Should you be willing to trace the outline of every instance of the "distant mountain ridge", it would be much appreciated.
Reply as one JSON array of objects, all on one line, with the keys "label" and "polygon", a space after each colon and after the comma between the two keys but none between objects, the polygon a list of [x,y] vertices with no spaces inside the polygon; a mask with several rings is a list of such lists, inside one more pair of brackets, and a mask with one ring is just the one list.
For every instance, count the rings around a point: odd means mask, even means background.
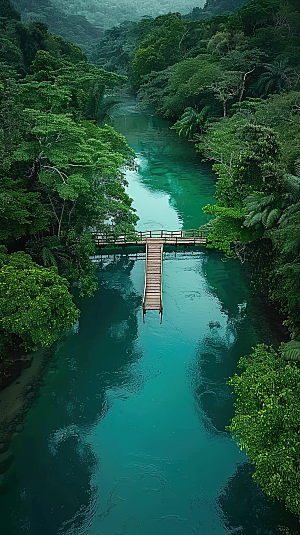
[{"label": "distant mountain ridge", "polygon": [[210,18],[212,16],[226,12],[232,12],[246,0],[205,0],[195,0],[197,7],[191,8],[194,2],[190,0],[145,0],[92,0],[12,0],[13,5],[21,15],[24,22],[38,20],[46,23],[52,33],[60,35],[65,39],[81,46],[85,51],[103,36],[104,30],[116,26],[124,21],[135,21],[140,19],[144,16],[156,16],[170,12],[180,12],[190,18],[197,20]]},{"label": "distant mountain ridge", "polygon": [[[21,13],[24,20],[37,17],[36,16],[42,17],[43,21],[50,25],[55,26],[58,24],[61,17],[82,17],[91,25],[101,31],[114,26],[125,20],[137,20],[144,16],[156,16],[170,12],[176,12],[187,13],[191,8],[192,4],[190,0],[153,0],[150,2],[146,0],[70,0],[13,0],[14,7]],[[199,0],[196,2],[201,8],[205,4],[205,0]]]},{"label": "distant mountain ridge", "polygon": [[100,27],[88,21],[86,17],[80,14],[71,13],[67,14],[56,4],[51,0],[12,0],[12,3],[17,11],[21,14],[23,22],[38,21],[44,22],[53,33],[61,36],[68,41],[78,44],[84,49],[101,38],[103,33]]},{"label": "distant mountain ridge", "polygon": [[187,18],[191,18],[195,20],[201,20],[208,19],[214,16],[226,13],[232,13],[243,4],[248,0],[207,0],[203,8],[197,7],[193,8],[187,16]]}]

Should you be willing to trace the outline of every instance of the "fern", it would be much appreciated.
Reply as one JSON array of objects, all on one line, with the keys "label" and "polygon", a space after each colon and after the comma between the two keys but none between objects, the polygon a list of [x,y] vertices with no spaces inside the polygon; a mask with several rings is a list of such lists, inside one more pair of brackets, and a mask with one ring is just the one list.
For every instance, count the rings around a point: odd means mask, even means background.
[{"label": "fern", "polygon": [[262,217],[262,213],[260,212],[255,214],[249,218],[246,218],[244,222],[244,226],[249,227],[251,227],[261,222]]},{"label": "fern", "polygon": [[264,195],[264,193],[262,192],[255,192],[253,193],[252,193],[246,197],[245,196],[244,202],[246,205],[257,201],[261,199]]},{"label": "fern", "polygon": [[261,218],[262,223],[266,228],[267,226],[267,222],[270,211],[270,207],[268,207],[263,211],[262,216],[262,220]]},{"label": "fern", "polygon": [[298,212],[300,212],[300,202],[295,204],[294,204],[285,209],[282,215],[278,221],[278,224],[283,226],[289,223],[292,217],[293,216],[297,215]]},{"label": "fern", "polygon": [[292,196],[293,200],[297,201],[299,200],[300,192],[300,177],[294,175],[288,174],[287,173],[284,177],[283,181],[283,185],[286,191]]},{"label": "fern", "polygon": [[300,342],[294,340],[287,343],[283,343],[280,345],[279,352],[280,350],[282,356],[285,360],[290,361],[299,362],[300,360]]},{"label": "fern", "polygon": [[281,210],[279,209],[272,209],[269,214],[266,221],[266,228],[271,228],[281,215]]},{"label": "fern", "polygon": [[47,247],[43,247],[41,254],[42,260],[45,267],[56,266],[57,266],[57,263],[53,254],[51,250]]}]

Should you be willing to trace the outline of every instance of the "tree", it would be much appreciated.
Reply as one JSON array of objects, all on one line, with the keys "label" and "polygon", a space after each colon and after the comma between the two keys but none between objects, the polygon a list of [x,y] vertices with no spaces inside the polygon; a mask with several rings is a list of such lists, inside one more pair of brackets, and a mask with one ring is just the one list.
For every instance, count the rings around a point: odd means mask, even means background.
[{"label": "tree", "polygon": [[241,449],[246,449],[246,453],[255,467],[254,480],[262,486],[263,491],[271,497],[283,501],[286,507],[293,513],[300,516],[300,472],[299,468],[300,456],[299,428],[300,414],[300,371],[295,364],[287,362],[272,349],[262,344],[256,347],[250,356],[241,358],[238,366],[245,369],[241,376],[235,375],[229,382],[237,396],[235,416],[228,428]]},{"label": "tree", "polygon": [[183,136],[189,139],[193,139],[194,135],[197,133],[201,133],[205,131],[205,124],[210,110],[210,106],[204,106],[199,113],[195,108],[187,107],[181,117],[171,128],[177,131],[179,136]]},{"label": "tree", "polygon": [[243,85],[243,76],[241,72],[233,71],[229,71],[222,74],[221,79],[214,82],[207,89],[211,89],[215,95],[216,99],[222,102],[223,110],[223,116],[226,117],[227,113],[227,102],[238,96],[241,92]]},{"label": "tree", "polygon": [[[95,268],[89,258],[94,254],[94,247],[91,238],[91,231],[102,231],[107,228],[113,229],[116,235],[133,231],[137,218],[131,206],[132,201],[124,190],[125,180],[119,168],[124,164],[131,165],[133,152],[126,143],[125,138],[111,127],[100,128],[86,121],[81,123],[73,121],[70,115],[49,113],[27,108],[23,113],[26,126],[24,137],[14,154],[16,161],[29,166],[30,172],[26,187],[40,197],[43,213],[47,215],[48,223],[46,232],[35,232],[34,248],[31,241],[27,249],[37,262],[43,260],[43,254],[52,259],[56,250],[61,252],[59,261],[55,262],[61,274],[73,284],[79,285],[81,295],[85,294],[92,295],[97,287],[94,276]],[[47,243],[49,236],[58,239]]]},{"label": "tree", "polygon": [[[3,86],[0,95],[1,186],[0,191],[0,237],[3,243],[19,242],[12,247],[26,249],[36,261],[47,267],[56,266],[60,274],[69,280],[70,284],[79,286],[81,294],[92,295],[96,288],[95,267],[89,258],[95,253],[91,231],[101,230],[107,226],[117,234],[133,231],[137,219],[131,207],[131,200],[125,192],[125,179],[120,169],[123,164],[130,165],[134,154],[127,144],[125,138],[106,125],[102,129],[85,119],[100,120],[109,112],[112,102],[106,95],[113,88],[127,79],[118,75],[100,70],[88,62],[80,49],[49,33],[45,25],[37,23],[26,25],[13,22],[7,37],[18,44],[17,36],[23,39],[24,51],[34,55],[28,73],[21,78],[7,68],[3,73]],[[30,44],[30,50],[26,50],[26,42]],[[14,45],[18,52],[20,47]]]},{"label": "tree", "polygon": [[[69,111],[73,113],[74,117],[78,116],[94,120],[98,122],[105,117],[107,113],[116,103],[115,99],[106,98],[105,94],[111,89],[127,81],[126,77],[122,76],[99,69],[87,61],[80,61],[80,57],[75,63],[54,57],[48,52],[41,50],[37,52],[31,67],[31,71],[35,72],[33,76],[27,76],[22,86],[26,105],[26,97],[31,99],[31,103],[35,97],[35,108],[43,109],[46,104],[48,107],[48,111],[53,108],[58,100],[67,99],[60,110]],[[37,83],[41,84],[38,88]]]},{"label": "tree", "polygon": [[264,64],[265,71],[261,74],[259,79],[257,83],[257,92],[259,97],[265,97],[270,94],[275,93],[279,93],[284,87],[296,85],[299,80],[299,75],[295,69],[286,66],[286,62],[276,62],[273,64]]},{"label": "tree", "polygon": [[132,64],[136,86],[140,86],[143,77],[153,71],[159,71],[163,70],[177,62],[182,56],[182,44],[185,37],[188,32],[187,24],[178,13],[157,17],[151,30],[140,43],[140,47],[136,54]]},{"label": "tree", "polygon": [[[44,191],[44,201],[51,218],[54,232],[58,237],[64,232],[76,227],[77,231],[93,226],[98,229],[104,225],[107,220],[111,220],[110,224],[119,221],[121,211],[129,215],[134,213],[127,208],[132,203],[124,191],[124,181],[118,169],[125,163],[130,164],[134,153],[127,144],[124,137],[114,131],[112,127],[99,128],[87,122],[75,123],[69,114],[61,114],[47,113],[27,108],[24,112],[24,119],[27,123],[26,129],[27,139],[23,141],[15,152],[15,160],[21,162],[28,162],[31,168],[31,175],[29,179],[30,185]],[[118,212],[115,211],[118,202]]]},{"label": "tree", "polygon": [[[262,218],[262,208],[266,209],[267,205],[262,202],[264,196],[271,204],[271,196],[276,193],[272,199],[277,201],[282,191],[277,180],[277,161],[279,150],[278,141],[274,132],[270,129],[254,124],[240,114],[236,114],[230,118],[226,117],[216,124],[208,125],[208,135],[198,136],[201,142],[195,145],[207,158],[215,161],[213,168],[218,176],[215,196],[217,200],[217,206],[207,205],[202,209],[206,213],[217,217],[208,224],[209,232],[208,239],[212,247],[216,247],[224,251],[228,255],[237,255],[243,262],[245,258],[245,245],[250,244],[263,236],[265,227],[260,225]],[[278,220],[281,214],[281,210],[277,213],[276,209],[280,207],[280,201],[278,205],[271,205],[274,210],[271,215],[271,206],[264,215],[269,216],[268,225]],[[258,203],[259,199],[263,204],[255,208],[251,201]]]},{"label": "tree", "polygon": [[31,350],[38,344],[47,347],[54,343],[63,332],[71,328],[79,317],[79,312],[72,302],[72,297],[68,290],[69,282],[59,276],[56,267],[44,268],[34,263],[29,255],[19,252],[7,255],[4,246],[0,248],[0,328],[3,333],[7,332],[21,337],[26,350]]},{"label": "tree", "polygon": [[280,0],[250,0],[239,8],[238,8],[234,16],[241,20],[245,34],[248,35],[255,34],[257,29],[272,24],[275,14],[279,11],[280,5]]},{"label": "tree", "polygon": [[219,65],[213,61],[212,57],[208,54],[200,54],[194,58],[190,58],[177,63],[170,72],[170,76],[168,86],[168,93],[159,108],[164,115],[170,117],[180,117],[184,112],[185,108],[195,106],[199,109],[212,103],[211,109],[214,110],[214,100],[210,86],[218,81],[222,78],[222,72]]},{"label": "tree", "polygon": [[15,9],[10,1],[11,0],[3,0],[1,1],[0,10],[0,17],[6,18],[9,19],[21,20],[21,15]]},{"label": "tree", "polygon": [[6,177],[2,177],[0,185],[0,241],[7,243],[17,240],[22,236],[27,235],[34,234],[42,230],[48,230],[48,215],[41,205],[39,192],[27,192],[25,188],[22,188],[19,180],[18,182]]}]

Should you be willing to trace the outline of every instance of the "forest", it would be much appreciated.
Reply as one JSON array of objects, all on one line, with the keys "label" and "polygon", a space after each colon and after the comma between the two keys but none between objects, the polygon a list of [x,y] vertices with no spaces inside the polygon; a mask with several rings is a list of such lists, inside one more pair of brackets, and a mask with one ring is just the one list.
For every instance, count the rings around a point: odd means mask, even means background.
[{"label": "forest", "polygon": [[[136,96],[141,109],[153,106],[158,114],[173,121],[172,129],[192,143],[205,160],[212,162],[217,178],[215,204],[203,208],[212,217],[205,227],[208,234],[208,247],[222,251],[225,257],[251,265],[253,285],[283,316],[291,341],[274,348],[258,345],[249,357],[242,357],[238,365],[245,371],[229,380],[237,396],[235,415],[229,428],[241,449],[245,449],[255,468],[254,478],[269,496],[281,500],[290,511],[300,516],[299,428],[300,408],[299,368],[300,354],[300,60],[300,9],[298,0],[207,1],[203,8],[194,8],[186,16],[177,12],[144,17],[140,21],[119,19],[120,25],[107,29],[94,24],[96,19],[81,16],[90,39],[84,53],[79,47],[50,32],[39,16],[24,22],[9,0],[1,3],[1,79],[0,83],[1,117],[1,174],[0,253],[1,365],[4,384],[12,363],[6,355],[34,350],[38,345],[49,346],[76,322],[79,312],[73,303],[70,288],[78,288],[81,295],[92,295],[97,286],[90,257],[94,250],[90,229],[112,228],[115,233],[133,232],[137,219],[126,192],[121,166],[132,166],[134,154],[122,136],[105,124],[105,117],[115,102],[114,91],[127,82]],[[48,6],[50,12],[55,2],[45,1],[38,6]],[[37,13],[35,1],[25,8]],[[13,3],[24,10],[26,1]],[[102,34],[97,42],[96,26]]]},{"label": "forest", "polygon": [[79,314],[68,288],[76,286],[80,294],[92,295],[97,286],[91,259],[94,249],[91,232],[108,228],[118,233],[133,231],[137,219],[131,207],[131,199],[125,194],[123,174],[119,170],[124,165],[132,166],[133,153],[124,138],[103,122],[112,102],[109,91],[126,81],[124,77],[100,70],[89,63],[80,48],[51,33],[42,22],[21,23],[19,15],[9,2],[1,3],[1,55],[2,59],[0,92],[1,106],[1,203],[0,226],[1,252],[0,298],[1,320],[1,353],[2,382],[10,381],[14,368],[14,359],[6,355],[17,356],[38,346],[48,347],[66,330],[72,327]]},{"label": "forest", "polygon": [[300,269],[298,240],[300,176],[299,113],[300,105],[299,78],[300,74],[299,53],[300,40],[299,33],[300,18],[298,2],[291,0],[282,5],[279,0],[261,1],[251,0],[236,10],[234,14],[217,15],[206,21],[190,20],[177,13],[151,18],[144,18],[141,22],[122,24],[106,32],[104,37],[94,49],[92,58],[94,63],[116,73],[128,76],[142,108],[152,104],[161,116],[173,120],[177,134],[193,141],[196,149],[208,160],[214,162],[214,169],[218,177],[215,206],[205,206],[205,212],[215,217],[208,223],[210,246],[224,251],[227,256],[236,256],[242,261],[251,260],[253,264],[255,283],[270,300],[278,304],[287,317],[286,322],[294,339],[298,338],[300,326],[298,273]]},{"label": "forest", "polygon": [[[143,17],[153,17],[170,12],[189,13],[191,3],[187,0],[155,0],[150,4],[144,0],[123,0],[118,6],[114,3],[102,0],[92,0],[88,1],[78,0],[71,1],[45,0],[13,0],[12,4],[22,16],[22,21],[26,23],[35,21],[44,22],[52,32],[61,36],[66,40],[81,46],[85,53],[89,53],[103,35],[105,31],[121,23],[132,21],[138,21]],[[188,16],[196,19],[209,18],[216,14],[232,11],[245,0],[206,0],[201,0],[196,8],[192,9]]]},{"label": "forest", "polygon": [[284,502],[286,507],[296,515],[300,516],[299,467],[300,450],[299,433],[300,401],[299,377],[300,343],[300,215],[300,64],[299,60],[300,38],[300,9],[297,0],[250,0],[237,8],[233,14],[218,14],[207,20],[199,20],[195,17],[183,17],[177,12],[106,31],[104,38],[95,50],[93,60],[111,71],[127,74],[136,92],[141,108],[152,105],[161,116],[172,120],[178,135],[189,139],[206,160],[211,161],[217,177],[215,203],[202,209],[213,218],[205,226],[208,233],[208,247],[220,249],[228,257],[251,263],[253,284],[283,315],[292,340],[275,349],[260,344],[251,355],[240,359],[239,367],[245,370],[241,375],[236,374],[229,382],[237,396],[235,415],[229,428],[241,449],[245,449],[255,468],[254,478],[268,495]]}]

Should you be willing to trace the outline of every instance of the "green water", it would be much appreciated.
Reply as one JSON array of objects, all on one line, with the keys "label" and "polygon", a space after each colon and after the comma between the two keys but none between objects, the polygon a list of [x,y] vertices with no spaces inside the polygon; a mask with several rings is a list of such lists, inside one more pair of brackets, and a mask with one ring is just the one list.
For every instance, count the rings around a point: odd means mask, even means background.
[{"label": "green water", "polygon": [[[1,533],[8,535],[168,535],[279,534],[276,525],[294,522],[280,505],[266,498],[251,478],[252,468],[224,429],[233,415],[233,397],[225,381],[235,372],[237,359],[258,342],[272,343],[277,340],[261,300],[253,294],[246,269],[234,261],[223,262],[221,254],[200,249],[164,252],[163,279],[164,317],[160,326],[158,312],[148,312],[143,325],[141,308],[144,278],[144,259],[123,253],[98,259],[99,290],[93,299],[84,298],[78,301],[82,311],[79,323],[56,347],[39,396],[28,415],[24,430],[13,438],[10,448],[14,455],[14,462],[7,474],[1,502]],[[167,123],[152,116],[139,116],[129,102],[115,119],[115,127],[124,133],[137,153],[138,171],[127,171],[128,189],[140,218],[139,229],[196,227],[205,221],[200,207],[213,199],[214,179],[209,167],[195,153],[191,144],[178,140]]]}]

